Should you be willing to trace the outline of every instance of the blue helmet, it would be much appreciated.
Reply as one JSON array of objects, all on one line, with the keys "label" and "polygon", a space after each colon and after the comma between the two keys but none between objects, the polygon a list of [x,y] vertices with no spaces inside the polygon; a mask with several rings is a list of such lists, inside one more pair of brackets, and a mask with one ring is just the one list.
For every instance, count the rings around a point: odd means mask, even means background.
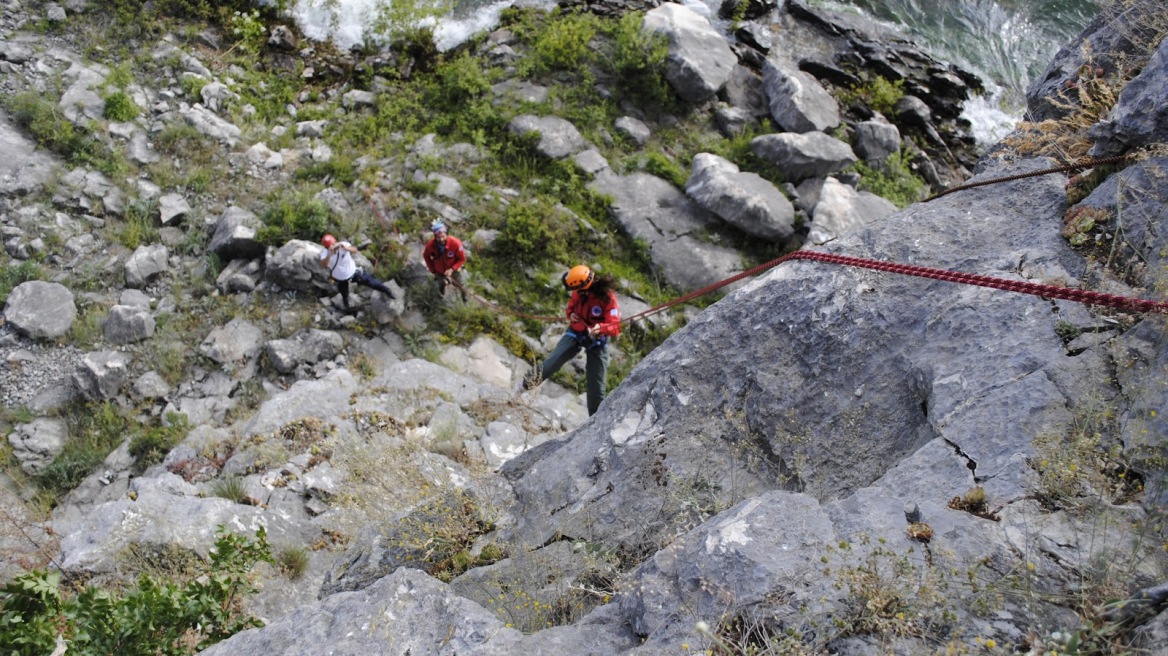
[{"label": "blue helmet", "polygon": [[445,224],[440,220],[434,220],[430,226],[430,230],[435,234],[442,232],[446,232],[447,228]]}]

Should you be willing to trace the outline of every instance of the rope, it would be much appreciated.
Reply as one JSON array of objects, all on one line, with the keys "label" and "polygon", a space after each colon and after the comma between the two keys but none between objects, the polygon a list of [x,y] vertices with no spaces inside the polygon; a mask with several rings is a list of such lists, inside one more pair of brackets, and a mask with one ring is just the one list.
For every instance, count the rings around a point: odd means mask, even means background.
[{"label": "rope", "polygon": [[1121,155],[1104,158],[1086,159],[1074,163],[1051,168],[1006,176],[993,178],[957,186],[938,193],[926,198],[925,203],[958,191],[984,186],[1056,173],[1075,171],[1108,164],[1118,163],[1128,160],[1132,155]]}]

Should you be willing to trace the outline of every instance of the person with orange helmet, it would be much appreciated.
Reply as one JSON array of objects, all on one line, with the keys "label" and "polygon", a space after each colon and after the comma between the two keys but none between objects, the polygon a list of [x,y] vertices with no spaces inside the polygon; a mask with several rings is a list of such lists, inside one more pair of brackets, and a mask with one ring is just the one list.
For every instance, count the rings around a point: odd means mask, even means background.
[{"label": "person with orange helmet", "polygon": [[466,261],[466,254],[461,241],[455,237],[449,236],[444,222],[437,220],[430,225],[433,236],[423,249],[423,258],[428,269],[432,274],[437,282],[440,294],[444,296],[448,285],[454,281],[459,288],[465,302],[466,295],[462,288],[462,277],[461,270]]},{"label": "person with orange helmet", "polygon": [[620,335],[620,312],[613,288],[614,283],[610,275],[598,276],[587,265],[577,265],[564,274],[561,279],[565,287],[571,294],[565,313],[569,322],[569,328],[542,364],[538,380],[527,376],[518,384],[521,391],[531,388],[536,382],[548,379],[582,350],[586,353],[586,383],[588,414],[594,414],[606,395],[606,379],[609,357],[607,350],[607,340]]},{"label": "person with orange helmet", "polygon": [[338,241],[332,234],[325,234],[320,242],[325,249],[320,260],[321,265],[329,270],[331,276],[341,294],[346,312],[351,312],[350,303],[349,282],[352,281],[385,294],[390,299],[395,298],[395,294],[378,279],[363,270],[352,256],[359,250],[347,241]]}]

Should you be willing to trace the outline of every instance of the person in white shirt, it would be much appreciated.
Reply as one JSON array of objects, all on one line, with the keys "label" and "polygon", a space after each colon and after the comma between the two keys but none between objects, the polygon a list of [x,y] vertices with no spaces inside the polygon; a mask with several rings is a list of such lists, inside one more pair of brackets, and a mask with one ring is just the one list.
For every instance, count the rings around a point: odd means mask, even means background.
[{"label": "person in white shirt", "polygon": [[325,234],[321,242],[325,249],[320,260],[321,265],[328,269],[341,294],[346,312],[350,312],[349,291],[349,282],[352,281],[385,294],[390,299],[396,298],[394,293],[379,280],[359,267],[352,255],[359,250],[346,241],[338,241],[332,234]]}]

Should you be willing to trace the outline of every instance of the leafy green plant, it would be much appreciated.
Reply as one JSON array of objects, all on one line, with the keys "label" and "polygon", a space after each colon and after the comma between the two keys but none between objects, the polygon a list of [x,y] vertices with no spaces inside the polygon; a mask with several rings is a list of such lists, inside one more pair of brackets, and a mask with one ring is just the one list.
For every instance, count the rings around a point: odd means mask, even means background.
[{"label": "leafy green plant", "polygon": [[119,90],[105,97],[103,113],[106,118],[112,121],[121,122],[126,122],[132,120],[137,117],[140,111],[138,107],[131,97],[124,91]]},{"label": "leafy green plant", "polygon": [[60,114],[55,104],[35,92],[23,92],[7,98],[3,101],[4,106],[11,111],[17,123],[29,131],[40,145],[55,152],[74,164],[94,167],[108,175],[123,173],[126,167],[125,162],[105,148],[88,127],[75,125]]},{"label": "leafy green plant", "polygon": [[42,279],[44,274],[39,265],[32,261],[26,261],[15,265],[6,261],[0,265],[0,306],[4,303],[12,289],[25,282]]},{"label": "leafy green plant", "polygon": [[267,28],[262,20],[258,8],[249,12],[243,11],[234,11],[230,19],[230,32],[237,39],[236,46],[244,52],[253,55],[258,53],[263,49],[267,36]]},{"label": "leafy green plant", "polygon": [[643,14],[639,12],[625,13],[609,30],[613,40],[612,57],[601,60],[608,65],[623,95],[641,107],[671,107],[677,103],[677,98],[669,86],[663,75],[669,47],[667,37],[659,33],[646,33],[642,31]]},{"label": "leafy green plant", "polygon": [[157,206],[157,201],[137,201],[130,204],[126,209],[125,222],[116,227],[117,241],[127,248],[133,250],[142,245],[157,242],[159,238],[159,231],[155,221]]},{"label": "leafy green plant", "polygon": [[278,246],[292,239],[316,240],[326,231],[329,215],[329,208],[323,201],[309,197],[304,193],[295,195],[278,197],[265,208],[260,217],[265,225],[257,233],[257,240],[268,245]]},{"label": "leafy green plant", "polygon": [[508,208],[505,222],[498,241],[500,251],[520,262],[527,263],[535,263],[545,261],[559,261],[567,259],[566,243],[575,229],[558,210],[544,199],[540,198],[530,202],[513,204]]},{"label": "leafy green plant", "polygon": [[913,171],[909,161],[909,155],[902,150],[889,156],[880,166],[871,166],[859,161],[854,166],[861,176],[859,188],[887,199],[898,207],[903,208],[922,199],[928,187]]},{"label": "leafy green plant", "polygon": [[896,105],[905,95],[903,87],[903,80],[891,81],[881,76],[877,75],[864,83],[838,92],[839,99],[842,104],[860,104],[886,115],[892,115]]},{"label": "leafy green plant", "polygon": [[272,562],[264,527],[258,528],[253,541],[230,533],[220,526],[205,574],[181,586],[143,574],[134,587],[120,594],[89,586],[74,595],[63,589],[60,571],[37,570],[18,576],[0,589],[0,652],[18,655],[43,655],[53,651],[59,637],[68,641],[70,654],[123,654],[132,656],[183,655],[198,652],[244,629],[263,626],[259,620],[239,613],[239,599],[256,591],[246,576],[257,562]]},{"label": "leafy green plant", "polygon": [[520,67],[521,74],[527,75],[557,70],[574,71],[590,63],[591,55],[589,44],[598,31],[598,19],[591,13],[552,13],[543,29],[533,32],[534,40],[531,49],[531,56],[524,60]]}]

